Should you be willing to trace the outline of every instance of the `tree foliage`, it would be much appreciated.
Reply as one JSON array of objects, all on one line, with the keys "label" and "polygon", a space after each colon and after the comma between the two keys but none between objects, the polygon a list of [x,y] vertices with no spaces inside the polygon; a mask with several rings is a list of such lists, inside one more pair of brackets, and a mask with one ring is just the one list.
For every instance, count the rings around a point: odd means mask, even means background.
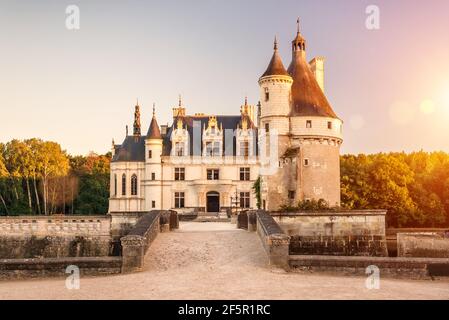
[{"label": "tree foliage", "polygon": [[36,139],[30,139],[22,141],[15,139],[5,144],[0,144],[0,214],[16,215],[21,214],[65,214],[69,213],[88,214],[103,214],[107,212],[107,203],[109,195],[109,174],[110,154],[104,155],[89,154],[87,157],[79,156],[74,157],[70,156],[62,149],[58,143]]},{"label": "tree foliage", "polygon": [[428,153],[420,151],[408,154],[402,153],[392,153],[386,154],[382,153],[371,155],[345,155],[341,157],[341,190],[342,206],[348,209],[388,209],[387,222],[389,226],[400,227],[427,227],[446,226],[449,221],[449,155],[441,152]]}]

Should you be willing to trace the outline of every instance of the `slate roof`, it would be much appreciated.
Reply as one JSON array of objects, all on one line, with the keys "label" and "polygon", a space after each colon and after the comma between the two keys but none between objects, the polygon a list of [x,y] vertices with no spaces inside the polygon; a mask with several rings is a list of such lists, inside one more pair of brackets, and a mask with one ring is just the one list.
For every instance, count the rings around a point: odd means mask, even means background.
[{"label": "slate roof", "polygon": [[[176,126],[178,118],[175,118],[172,125],[167,130],[166,135],[161,135],[158,125],[156,130],[152,123],[149,128],[147,136],[127,136],[121,145],[115,145],[115,154],[112,159],[112,162],[141,162],[145,161],[145,140],[150,137],[154,137],[158,134],[163,140],[163,148],[162,155],[167,156],[171,154],[171,150],[172,144],[170,138],[172,133]],[[200,116],[189,116],[181,117],[183,123],[189,134],[189,141],[193,141],[193,134],[194,128],[198,128],[201,140],[197,145],[190,143],[189,155],[201,155],[203,150],[202,131],[203,127],[207,127],[209,119],[209,115],[202,115]],[[220,116],[216,116],[219,129],[222,125],[223,130],[228,129],[236,130],[241,124],[242,116],[231,116],[224,115]],[[236,155],[236,138],[233,136],[232,140],[227,141],[226,133],[223,133],[223,154],[225,155],[226,147],[228,148],[232,142],[233,151],[232,155]],[[248,127],[257,130],[253,123],[247,115]],[[257,148],[257,131],[254,136],[256,148]]]},{"label": "slate roof", "polygon": [[[190,143],[189,155],[201,155],[203,150],[202,149],[203,144],[202,137],[202,131],[204,127],[207,128],[210,115],[197,115],[195,116],[188,116],[180,117],[184,126],[187,130],[189,135],[189,141],[193,141],[193,134],[194,130],[198,130],[201,139],[200,143]],[[240,115],[236,116],[232,115],[220,115],[216,116],[218,127],[223,129],[225,131],[226,129],[235,130],[240,126],[241,119],[242,119]],[[166,156],[171,154],[172,144],[170,138],[172,133],[176,126],[178,118],[173,121],[173,125],[169,127],[166,134],[163,139],[163,151],[162,155]],[[227,141],[226,133],[224,132],[223,135],[223,155],[230,155],[225,153],[230,146],[229,143],[232,143],[233,149],[233,155],[236,155],[236,140],[234,135],[232,141]],[[256,129],[254,137],[256,141],[255,145],[257,146],[257,130],[253,122],[248,118],[248,128]]]},{"label": "slate roof", "polygon": [[119,161],[128,162],[145,161],[145,142],[146,136],[127,136],[121,145],[115,145],[115,154],[111,161],[114,162],[121,162]]}]

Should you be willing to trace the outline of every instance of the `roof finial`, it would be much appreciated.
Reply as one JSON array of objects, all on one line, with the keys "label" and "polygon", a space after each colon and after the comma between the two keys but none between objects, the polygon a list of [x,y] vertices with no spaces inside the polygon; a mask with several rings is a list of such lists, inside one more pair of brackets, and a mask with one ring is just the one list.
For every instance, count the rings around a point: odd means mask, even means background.
[{"label": "roof finial", "polygon": [[139,106],[139,102],[137,97],[136,99],[137,103],[136,101],[136,106]]},{"label": "roof finial", "polygon": [[155,103],[153,103],[153,117],[155,117]]},{"label": "roof finial", "polygon": [[245,106],[247,106],[247,96],[245,96]]},{"label": "roof finial", "polygon": [[297,21],[297,34],[301,33],[300,32],[300,20],[298,16]]},{"label": "roof finial", "polygon": [[182,105],[182,103],[181,94],[179,94],[179,104],[178,104],[180,108]]},{"label": "roof finial", "polygon": [[276,51],[278,49],[277,44],[277,38],[275,35],[274,42],[274,50]]}]

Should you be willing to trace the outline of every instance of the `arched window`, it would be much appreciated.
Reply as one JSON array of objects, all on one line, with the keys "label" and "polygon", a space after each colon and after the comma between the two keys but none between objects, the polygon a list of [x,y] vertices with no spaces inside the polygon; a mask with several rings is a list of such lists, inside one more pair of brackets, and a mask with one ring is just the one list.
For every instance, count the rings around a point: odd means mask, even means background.
[{"label": "arched window", "polygon": [[137,175],[135,174],[133,174],[131,178],[131,195],[136,196],[137,194],[138,182]]},{"label": "arched window", "polygon": [[114,196],[117,196],[117,174],[114,174]]},{"label": "arched window", "polygon": [[122,195],[125,196],[126,194],[126,176],[124,173],[122,176]]}]

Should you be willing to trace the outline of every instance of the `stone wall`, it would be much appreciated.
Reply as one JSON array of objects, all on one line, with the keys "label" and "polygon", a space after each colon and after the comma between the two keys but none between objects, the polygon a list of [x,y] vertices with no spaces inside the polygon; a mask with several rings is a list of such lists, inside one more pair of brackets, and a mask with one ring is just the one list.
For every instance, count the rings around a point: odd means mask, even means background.
[{"label": "stone wall", "polygon": [[320,212],[271,213],[273,218],[284,232],[291,237],[290,242],[290,254],[309,255],[337,255],[350,256],[354,255],[369,256],[388,256],[386,243],[385,228],[385,217],[386,211],[382,210],[367,210],[361,211]]},{"label": "stone wall", "polygon": [[372,272],[367,273],[367,267],[372,266],[379,268],[380,277],[389,277],[413,279],[427,279],[435,277],[445,277],[449,276],[449,259],[427,258],[402,258],[380,257],[364,257],[326,256],[319,256],[291,255],[289,261],[289,266],[291,271],[296,272],[317,272],[334,273],[346,275],[355,275],[368,277]]},{"label": "stone wall", "polygon": [[397,239],[398,257],[422,257],[445,258],[449,258],[449,238],[437,233],[397,233]]},{"label": "stone wall", "polygon": [[75,258],[55,258],[33,259],[0,259],[0,280],[31,278],[38,278],[54,276],[67,277],[71,274],[66,273],[66,268],[71,265],[77,266],[80,270],[80,275],[85,276],[100,275],[117,274],[121,272],[122,258],[120,257],[79,257]]},{"label": "stone wall", "polygon": [[22,216],[0,217],[0,258],[7,259],[31,258],[40,257],[48,258],[59,257],[76,257],[99,256],[108,256],[111,252],[111,236],[110,231],[111,221],[109,216],[57,216]]}]

